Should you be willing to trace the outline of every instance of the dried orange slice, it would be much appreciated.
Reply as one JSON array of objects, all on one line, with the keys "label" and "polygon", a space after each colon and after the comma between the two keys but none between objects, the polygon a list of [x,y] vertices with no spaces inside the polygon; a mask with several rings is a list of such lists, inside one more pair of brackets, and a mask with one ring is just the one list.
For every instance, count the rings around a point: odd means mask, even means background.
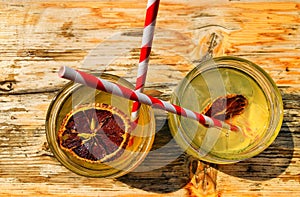
[{"label": "dried orange slice", "polygon": [[239,115],[243,113],[245,108],[248,106],[248,100],[242,95],[233,94],[229,94],[229,95],[219,97],[205,108],[202,113],[205,115],[221,120],[227,120],[234,117],[234,116]]},{"label": "dried orange slice", "polygon": [[130,135],[130,120],[127,115],[115,107],[106,104],[98,103],[97,104],[81,106],[68,113],[64,119],[58,134],[58,141],[61,148],[62,149],[80,160],[92,163],[97,162],[106,162],[114,160],[123,153],[128,143]]}]

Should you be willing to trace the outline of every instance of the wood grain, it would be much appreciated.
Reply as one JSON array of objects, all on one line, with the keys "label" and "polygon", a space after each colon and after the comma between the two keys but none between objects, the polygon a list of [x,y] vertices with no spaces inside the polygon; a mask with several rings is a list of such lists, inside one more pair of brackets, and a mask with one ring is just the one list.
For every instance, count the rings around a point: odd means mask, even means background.
[{"label": "wood grain", "polygon": [[[259,65],[273,78],[282,93],[284,105],[284,121],[279,135],[271,146],[258,156],[233,165],[210,165],[199,162],[184,153],[173,140],[168,128],[165,112],[157,111],[157,132],[152,151],[140,167],[145,172],[133,172],[117,179],[102,179],[82,177],[69,171],[58,162],[49,149],[45,134],[45,118],[48,107],[53,97],[67,82],[57,77],[57,71],[61,64],[91,72],[107,72],[121,76],[134,84],[136,73],[145,11],[146,1],[131,0],[105,1],[75,1],[67,0],[23,1],[0,1],[0,161],[0,196],[7,196],[210,196],[297,196],[300,192],[300,119],[299,106],[300,94],[300,26],[299,1],[239,1],[169,0],[161,1],[146,88],[147,93],[168,101],[171,93],[181,79],[195,66],[196,62],[204,56],[207,50],[207,42],[212,32],[218,35],[218,44],[214,51],[214,56],[233,55],[248,59]],[[211,191],[196,186],[195,176],[204,176],[202,166],[206,166],[215,181]],[[211,184],[200,177],[200,182]],[[149,171],[145,170],[150,166],[154,168]]]}]

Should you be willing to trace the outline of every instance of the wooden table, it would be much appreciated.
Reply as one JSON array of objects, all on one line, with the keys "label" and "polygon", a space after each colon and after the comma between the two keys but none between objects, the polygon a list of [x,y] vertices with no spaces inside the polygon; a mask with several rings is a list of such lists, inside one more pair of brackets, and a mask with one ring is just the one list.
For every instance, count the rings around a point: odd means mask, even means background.
[{"label": "wooden table", "polygon": [[280,133],[272,145],[256,157],[231,165],[210,165],[200,162],[184,153],[172,139],[165,118],[165,112],[157,111],[157,131],[152,152],[146,159],[140,168],[152,166],[151,171],[134,172],[117,179],[86,178],[72,173],[60,164],[49,150],[45,132],[45,118],[48,107],[53,97],[68,82],[57,77],[57,72],[60,66],[65,65],[91,72],[106,72],[121,76],[134,83],[135,79],[145,13],[146,1],[134,0],[95,1],[47,0],[24,1],[8,0],[0,3],[0,133],[0,196],[196,196],[300,196],[300,110],[300,1],[241,1],[167,0],[161,1],[145,93],[167,100],[179,81],[195,66],[194,62],[205,55],[211,35],[217,35],[217,46],[213,49],[214,56],[231,55],[245,58],[261,66],[274,80],[282,93],[284,105],[284,120]]}]

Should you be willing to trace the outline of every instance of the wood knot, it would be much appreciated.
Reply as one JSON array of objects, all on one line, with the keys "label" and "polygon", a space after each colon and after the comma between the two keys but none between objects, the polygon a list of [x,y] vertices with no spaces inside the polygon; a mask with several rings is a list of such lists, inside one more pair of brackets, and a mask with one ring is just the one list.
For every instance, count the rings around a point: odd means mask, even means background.
[{"label": "wood knot", "polygon": [[16,80],[4,80],[6,81],[1,81],[0,84],[0,91],[9,92],[13,90],[14,90],[15,84],[17,83]]},{"label": "wood knot", "polygon": [[67,38],[75,37],[75,36],[72,31],[73,31],[72,26],[73,26],[73,22],[71,20],[70,22],[66,22],[62,25],[61,29],[61,33],[58,35],[60,35]]},{"label": "wood knot", "polygon": [[199,197],[206,196],[217,196],[218,192],[217,193],[216,186],[217,172],[215,164],[210,164],[191,157],[189,164],[190,181],[185,187],[190,197],[191,196],[195,196]]}]

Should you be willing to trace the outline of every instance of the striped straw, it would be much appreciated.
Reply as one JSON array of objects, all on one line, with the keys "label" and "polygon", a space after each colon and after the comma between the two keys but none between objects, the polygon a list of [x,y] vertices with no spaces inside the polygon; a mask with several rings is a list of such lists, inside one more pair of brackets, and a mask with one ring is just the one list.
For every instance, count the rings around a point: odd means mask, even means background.
[{"label": "striped straw", "polygon": [[[160,0],[148,0],[147,7],[146,15],[142,39],[142,45],[140,53],[140,56],[137,75],[135,91],[138,92],[142,92],[145,84],[148,67],[150,52],[151,52],[152,44],[156,22],[156,19],[158,11]],[[140,103],[138,102],[134,102],[133,104],[131,118],[135,124],[135,126],[138,122]]]},{"label": "striped straw", "polygon": [[144,104],[160,109],[185,117],[196,120],[201,124],[207,127],[216,127],[223,128],[234,131],[240,131],[239,127],[218,120],[181,107],[158,99],[147,95],[142,93],[137,92],[120,85],[109,82],[103,79],[98,78],[93,75],[81,71],[77,71],[68,67],[62,67],[59,71],[58,75],[62,78],[68,79],[73,81],[90,87],[96,89],[103,91],[125,98]]}]

